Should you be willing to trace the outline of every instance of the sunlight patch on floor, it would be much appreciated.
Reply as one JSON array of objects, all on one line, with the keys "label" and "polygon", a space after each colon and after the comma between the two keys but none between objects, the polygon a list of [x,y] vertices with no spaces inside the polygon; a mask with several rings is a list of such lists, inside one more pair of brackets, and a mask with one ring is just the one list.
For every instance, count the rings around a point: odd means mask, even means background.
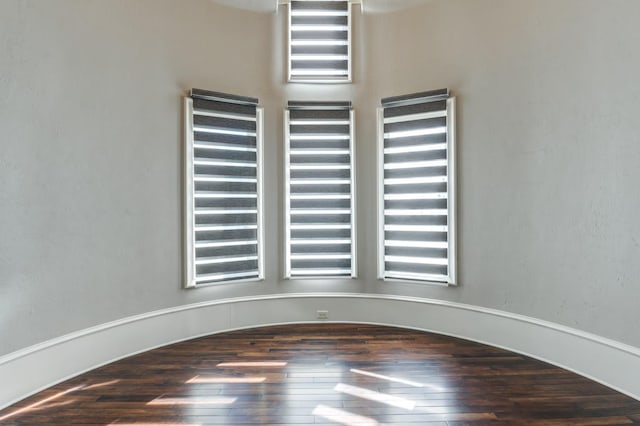
[{"label": "sunlight patch on floor", "polygon": [[205,384],[208,383],[231,384],[251,384],[262,383],[266,381],[266,377],[216,377],[196,376],[185,382],[188,383],[201,383]]},{"label": "sunlight patch on floor", "polygon": [[316,406],[312,413],[313,415],[348,426],[376,426],[380,424],[377,421],[371,418],[352,413],[346,411],[320,404],[321,405]]},{"label": "sunlight patch on floor", "polygon": [[0,417],[0,421],[3,421],[12,417],[22,414],[30,412],[63,405],[67,405],[75,401],[74,400],[62,402],[51,404],[46,404],[48,403],[76,391],[83,389],[86,386],[83,385],[74,387],[38,401],[25,407],[18,409],[10,413]]},{"label": "sunlight patch on floor", "polygon": [[393,377],[365,371],[356,369],[350,369],[350,372],[371,377],[389,381],[392,382],[404,384],[411,386],[423,388],[425,386],[421,383],[416,382],[400,378]]},{"label": "sunlight patch on floor", "polygon": [[225,362],[217,364],[217,367],[283,367],[287,365],[287,362],[273,361],[265,361],[261,362]]},{"label": "sunlight patch on floor", "polygon": [[234,397],[177,397],[173,398],[159,397],[147,403],[147,405],[217,405],[231,405],[238,399]]},{"label": "sunlight patch on floor", "polygon": [[415,402],[404,398],[391,395],[355,386],[340,383],[335,386],[334,390],[338,392],[358,397],[404,409],[411,410],[415,408],[416,404]]}]

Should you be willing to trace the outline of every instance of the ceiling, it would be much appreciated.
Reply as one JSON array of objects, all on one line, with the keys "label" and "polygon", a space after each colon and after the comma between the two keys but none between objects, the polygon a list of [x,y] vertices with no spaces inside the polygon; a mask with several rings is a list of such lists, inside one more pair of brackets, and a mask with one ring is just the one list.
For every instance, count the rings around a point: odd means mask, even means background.
[{"label": "ceiling", "polygon": [[[433,0],[352,0],[353,3],[362,3],[365,12],[374,13],[383,13],[402,9],[421,4],[427,3]],[[257,12],[275,12],[278,3],[287,3],[287,0],[210,0],[216,3],[232,7],[256,11]]]}]

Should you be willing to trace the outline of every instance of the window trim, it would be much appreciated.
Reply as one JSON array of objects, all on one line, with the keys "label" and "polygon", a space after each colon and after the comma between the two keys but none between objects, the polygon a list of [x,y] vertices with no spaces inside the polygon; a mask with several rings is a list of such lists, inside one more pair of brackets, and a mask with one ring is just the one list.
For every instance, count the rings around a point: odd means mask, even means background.
[{"label": "window trim", "polygon": [[377,247],[378,279],[385,281],[416,283],[421,283],[442,286],[457,286],[457,204],[456,131],[456,99],[453,95],[446,98],[447,124],[447,177],[448,181],[447,190],[448,201],[447,206],[448,227],[447,234],[448,252],[447,256],[448,264],[448,273],[446,281],[426,280],[403,278],[387,277],[385,269],[384,222],[384,107],[377,107],[377,230]]},{"label": "window trim", "polygon": [[349,112],[350,130],[349,151],[350,149],[350,171],[351,219],[350,223],[351,227],[351,273],[349,277],[331,276],[291,276],[291,229],[290,194],[290,113],[289,109],[285,108],[283,117],[284,155],[284,229],[285,233],[284,244],[284,279],[290,280],[337,279],[354,279],[358,278],[357,246],[357,201],[356,174],[355,159],[356,155],[355,138],[355,112],[352,107]]},{"label": "window trim", "polygon": [[264,108],[256,106],[256,154],[257,230],[256,234],[257,244],[257,250],[258,276],[254,278],[243,278],[204,283],[196,283],[195,227],[194,214],[195,214],[194,179],[194,117],[193,98],[189,96],[184,96],[184,129],[185,133],[184,152],[184,166],[183,227],[184,236],[183,241],[184,282],[183,287],[187,289],[199,288],[244,282],[253,282],[265,280],[264,237],[264,181],[263,177],[264,171],[263,147],[264,135]]},{"label": "window trim", "polygon": [[284,265],[284,279],[291,279],[291,248],[290,227],[291,223],[290,214],[290,132],[289,124],[290,120],[290,113],[288,109],[285,109],[284,114],[283,128],[284,132],[284,193],[283,202],[284,200],[285,230],[285,238],[284,242],[285,246]]}]

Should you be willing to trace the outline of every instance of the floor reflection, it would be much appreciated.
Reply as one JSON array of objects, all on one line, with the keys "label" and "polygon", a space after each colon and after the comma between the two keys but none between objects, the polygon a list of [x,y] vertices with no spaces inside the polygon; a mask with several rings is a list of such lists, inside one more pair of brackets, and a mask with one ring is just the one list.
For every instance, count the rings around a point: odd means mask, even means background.
[{"label": "floor reflection", "polygon": [[312,414],[319,417],[348,426],[375,426],[380,424],[377,421],[371,418],[349,412],[339,409],[320,404],[314,408]]},{"label": "floor reflection", "polygon": [[216,377],[196,376],[185,382],[187,383],[200,384],[249,384],[262,383],[266,381],[266,377]]},{"label": "floor reflection", "polygon": [[409,410],[413,410],[417,404],[413,401],[400,397],[379,392],[356,386],[348,385],[349,384],[340,383],[335,386],[334,390],[337,392],[344,393],[350,395],[385,404],[392,406]]},{"label": "floor reflection", "polygon": [[134,423],[121,423],[113,422],[115,423],[110,423],[109,426],[113,425],[114,426],[170,426],[202,426],[201,424],[191,423],[161,423],[157,422],[151,423],[138,422]]},{"label": "floor reflection", "polygon": [[147,403],[147,405],[231,405],[238,399],[234,397],[203,397],[159,397]]},{"label": "floor reflection", "polygon": [[350,372],[361,375],[370,376],[368,377],[376,378],[392,382],[404,384],[415,387],[423,387],[425,386],[421,383],[416,382],[400,378],[387,376],[379,374],[351,368]]},{"label": "floor reflection", "polygon": [[226,367],[260,367],[258,368],[267,367],[285,367],[287,364],[287,362],[275,361],[263,361],[259,362],[253,361],[251,362],[224,362],[217,364],[217,367],[225,368]]},{"label": "floor reflection", "polygon": [[22,408],[16,410],[0,417],[0,421],[2,421],[27,413],[46,409],[70,404],[74,402],[74,400],[70,400],[48,404],[52,401],[58,400],[66,395],[73,393],[84,388],[86,386],[80,385],[55,394],[49,397],[44,398],[34,403]]}]

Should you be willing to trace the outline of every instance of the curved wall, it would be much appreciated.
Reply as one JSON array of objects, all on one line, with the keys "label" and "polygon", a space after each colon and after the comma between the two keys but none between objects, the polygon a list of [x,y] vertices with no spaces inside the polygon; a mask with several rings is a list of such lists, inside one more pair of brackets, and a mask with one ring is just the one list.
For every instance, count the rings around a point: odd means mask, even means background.
[{"label": "curved wall", "polygon": [[[637,113],[640,109],[640,52],[640,35],[635,28],[640,5],[634,0],[607,3],[595,0],[442,0],[391,14],[354,16],[354,85],[290,85],[284,83],[284,15],[261,14],[227,8],[205,0],[56,0],[7,0],[0,2],[0,236],[0,356],[80,330],[157,310],[246,296],[325,292],[398,295],[449,301],[503,310],[557,323],[640,347],[639,323],[640,225],[636,218],[640,202],[633,185],[640,179]],[[259,97],[265,109],[266,265],[266,282],[181,290],[181,97],[191,86]],[[448,86],[458,96],[460,284],[454,288],[378,282],[375,275],[375,107],[381,97]],[[287,99],[332,99],[353,99],[356,108],[360,278],[352,281],[282,281],[282,110]],[[376,322],[376,312],[367,311],[370,322]],[[261,324],[258,314],[246,324]],[[303,313],[312,321],[315,310]]]},{"label": "curved wall", "polygon": [[[636,218],[640,203],[636,184],[640,179],[640,125],[636,117],[640,109],[640,51],[635,17],[640,16],[640,3],[632,0],[615,1],[491,0],[446,0],[391,15],[374,15],[367,19],[367,47],[365,64],[368,86],[377,88],[362,95],[361,110],[373,121],[372,107],[379,97],[448,86],[458,98],[458,132],[460,289],[429,289],[408,285],[383,285],[368,278],[373,291],[447,299],[518,313],[555,322],[640,346],[640,308],[640,224]],[[373,148],[374,126],[360,128],[358,143],[367,143]],[[372,152],[361,148],[360,164],[373,162]],[[374,179],[373,169],[361,168],[362,182]],[[373,191],[364,193],[371,206]]]}]

